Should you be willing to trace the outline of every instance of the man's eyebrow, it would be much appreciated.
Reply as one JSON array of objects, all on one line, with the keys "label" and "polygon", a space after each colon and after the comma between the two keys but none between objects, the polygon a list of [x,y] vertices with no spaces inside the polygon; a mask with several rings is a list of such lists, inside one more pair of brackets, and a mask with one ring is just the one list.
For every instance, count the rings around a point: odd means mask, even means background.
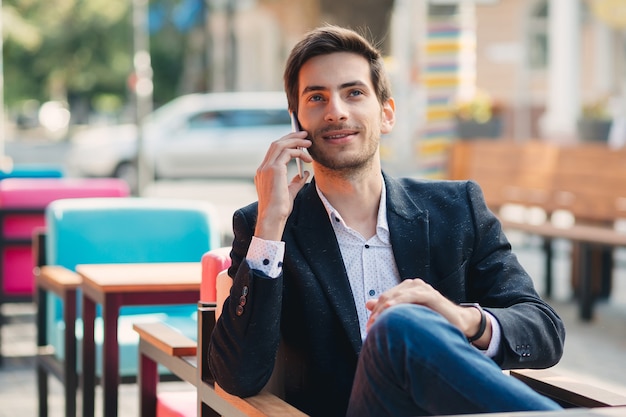
[{"label": "man's eyebrow", "polygon": [[341,84],[339,87],[342,89],[358,86],[359,87],[367,87],[367,84],[359,80],[354,80],[356,81],[353,81]]},{"label": "man's eyebrow", "polygon": [[327,90],[327,88],[322,86],[318,86],[312,85],[314,86],[308,86],[303,89],[303,93],[318,91],[322,91]]},{"label": "man's eyebrow", "polygon": [[[340,84],[338,87],[341,89],[349,88],[357,86],[360,87],[367,87],[367,84],[361,81],[357,80],[353,81],[352,81]],[[324,91],[328,90],[328,88],[323,86],[319,86],[313,85],[312,86],[308,86],[303,89],[303,93],[318,91]]]}]

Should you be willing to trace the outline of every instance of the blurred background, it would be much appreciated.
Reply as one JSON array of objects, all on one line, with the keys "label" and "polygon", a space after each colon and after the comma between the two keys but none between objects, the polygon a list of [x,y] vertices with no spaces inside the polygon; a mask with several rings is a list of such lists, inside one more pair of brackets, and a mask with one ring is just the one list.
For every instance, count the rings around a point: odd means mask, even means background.
[{"label": "blurred background", "polygon": [[[16,162],[31,159],[34,163],[60,157],[63,164],[73,165],[71,159],[83,160],[89,151],[106,158],[102,143],[76,154],[69,149],[86,136],[95,136],[112,147],[120,131],[93,131],[95,127],[142,123],[147,115],[177,97],[192,93],[282,90],[282,70],[288,51],[304,32],[326,22],[359,29],[377,42],[385,53],[398,107],[398,123],[394,133],[383,141],[383,156],[387,171],[402,175],[444,177],[449,143],[479,137],[519,141],[540,140],[567,142],[594,140],[622,146],[626,133],[622,127],[626,106],[624,97],[626,1],[620,0],[480,0],[472,1],[408,0],[126,0],[2,0],[2,93],[4,113],[0,154],[8,154]],[[158,173],[151,160],[143,174],[135,170],[142,162],[136,149],[111,158],[107,172],[85,172],[79,168],[69,174],[127,176],[129,181],[149,183]],[[40,157],[32,146],[25,150],[16,143],[51,142]],[[130,133],[139,144],[151,141],[138,132]]]}]

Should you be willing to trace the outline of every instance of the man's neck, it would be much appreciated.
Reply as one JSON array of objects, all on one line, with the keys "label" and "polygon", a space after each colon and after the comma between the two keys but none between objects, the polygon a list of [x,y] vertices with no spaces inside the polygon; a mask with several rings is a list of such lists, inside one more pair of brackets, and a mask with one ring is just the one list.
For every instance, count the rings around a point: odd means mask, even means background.
[{"label": "man's neck", "polygon": [[329,202],[341,215],[347,225],[360,233],[364,238],[368,239],[376,233],[376,227],[378,211],[383,184],[381,172],[379,166],[377,170],[372,169],[347,177],[323,170],[316,170],[315,178],[318,187]]}]

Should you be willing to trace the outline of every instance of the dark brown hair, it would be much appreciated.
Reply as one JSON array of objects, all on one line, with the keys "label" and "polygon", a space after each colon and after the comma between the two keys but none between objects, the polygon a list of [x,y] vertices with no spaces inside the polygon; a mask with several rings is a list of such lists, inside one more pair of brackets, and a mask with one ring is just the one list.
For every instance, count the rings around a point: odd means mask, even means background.
[{"label": "dark brown hair", "polygon": [[352,30],[336,26],[328,25],[313,30],[306,34],[293,48],[288,58],[284,73],[284,86],[288,101],[289,109],[297,111],[298,107],[299,89],[298,80],[301,67],[310,59],[317,56],[340,52],[348,52],[357,54],[364,57],[369,63],[370,67],[371,80],[378,100],[381,104],[385,103],[391,96],[390,84],[385,70],[381,52],[363,36]]}]

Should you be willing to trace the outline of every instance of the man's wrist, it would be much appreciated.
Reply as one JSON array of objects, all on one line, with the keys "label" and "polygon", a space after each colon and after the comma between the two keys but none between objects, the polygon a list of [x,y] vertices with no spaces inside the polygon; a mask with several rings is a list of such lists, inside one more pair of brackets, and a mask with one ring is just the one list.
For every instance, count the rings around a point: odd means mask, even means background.
[{"label": "man's wrist", "polygon": [[460,306],[465,307],[473,308],[477,309],[480,313],[480,321],[478,329],[475,334],[466,337],[470,343],[474,342],[482,337],[485,332],[487,325],[487,320],[486,313],[478,303],[461,303]]},{"label": "man's wrist", "polygon": [[264,240],[275,241],[279,241],[282,239],[282,235],[287,219],[287,217],[274,213],[262,213],[260,211],[256,223],[254,235]]}]

